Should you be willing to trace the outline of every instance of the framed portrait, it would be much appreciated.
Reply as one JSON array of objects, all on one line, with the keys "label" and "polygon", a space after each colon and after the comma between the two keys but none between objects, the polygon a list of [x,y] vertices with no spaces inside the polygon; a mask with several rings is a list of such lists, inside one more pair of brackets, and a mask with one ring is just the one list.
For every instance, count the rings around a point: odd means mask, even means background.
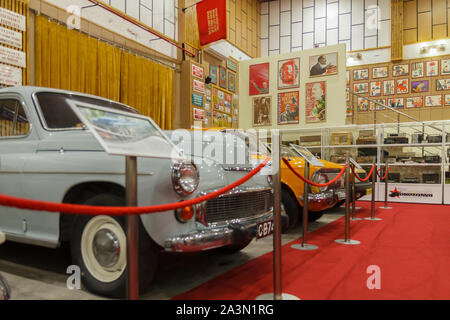
[{"label": "framed portrait", "polygon": [[424,76],[424,63],[422,62],[411,63],[411,77],[414,78],[420,78]]},{"label": "framed portrait", "polygon": [[353,71],[353,79],[354,81],[365,80],[369,79],[369,69],[358,69]]},{"label": "framed portrait", "polygon": [[293,91],[291,92],[283,92],[278,94],[278,112],[277,110],[278,118],[278,125],[289,124],[299,124],[299,91]]},{"label": "framed portrait", "polygon": [[298,88],[300,84],[299,75],[300,77],[300,58],[295,58],[291,59],[283,60],[278,61],[278,90],[293,88]]},{"label": "framed portrait", "polygon": [[409,64],[401,64],[399,65],[394,65],[393,68],[393,76],[405,76],[409,75]]},{"label": "framed portrait", "polygon": [[369,110],[371,111],[375,110],[378,111],[385,110],[385,109],[384,105],[386,104],[386,100],[384,99],[376,99],[372,101],[370,101]]},{"label": "framed portrait", "polygon": [[435,107],[442,106],[442,95],[431,95],[425,97],[425,106],[428,107]]},{"label": "framed portrait", "polygon": [[375,79],[388,77],[388,66],[384,66],[382,67],[376,67],[372,69],[372,78]]},{"label": "framed portrait", "polygon": [[380,96],[381,94],[381,81],[377,81],[373,82],[370,82],[370,96]]},{"label": "framed portrait", "polygon": [[436,80],[436,89],[437,91],[450,90],[450,79],[440,79]]},{"label": "framed portrait", "polygon": [[391,108],[398,109],[403,109],[404,107],[404,98],[392,98],[388,99],[388,104]]},{"label": "framed portrait", "polygon": [[423,97],[410,97],[406,99],[406,108],[418,108],[423,107]]},{"label": "framed portrait", "polygon": [[405,94],[409,93],[409,79],[400,79],[398,80],[397,81],[397,87],[396,85],[397,90],[397,94]]},{"label": "framed portrait", "polygon": [[265,96],[261,97],[257,97],[253,98],[253,126],[269,126],[272,124],[271,117],[271,96]]},{"label": "framed portrait", "polygon": [[210,64],[209,71],[209,76],[211,79],[211,83],[215,85],[217,85],[218,84],[217,79],[217,66],[211,65]]},{"label": "framed portrait", "polygon": [[358,101],[357,110],[359,112],[364,112],[369,110],[369,100],[366,98],[358,97]]},{"label": "framed portrait", "polygon": [[369,89],[369,84],[367,83],[356,83],[358,84],[353,84],[353,91],[356,93],[368,93]]},{"label": "framed portrait", "polygon": [[441,61],[441,75],[450,75],[450,59],[444,59],[442,60]]},{"label": "framed portrait", "polygon": [[446,94],[445,97],[445,106],[450,106],[450,94]]},{"label": "framed portrait", "polygon": [[387,80],[383,82],[383,91],[384,95],[394,95],[395,93],[395,87],[394,80]]},{"label": "framed portrait", "polygon": [[428,92],[429,90],[429,81],[427,80],[422,80],[420,81],[412,81],[411,88],[411,93],[419,93]]},{"label": "framed portrait", "polygon": [[219,86],[222,88],[227,89],[227,71],[225,67],[219,66]]},{"label": "framed portrait", "polygon": [[438,76],[439,74],[439,61],[435,60],[436,61],[427,61],[426,64],[426,75],[427,77]]},{"label": "framed portrait", "polygon": [[236,83],[236,74],[234,72],[230,72],[229,70],[228,75],[228,90],[234,93],[236,88],[235,89]]},{"label": "framed portrait", "polygon": [[306,114],[306,123],[318,123],[326,121],[326,81],[320,81],[322,82],[306,83],[306,100],[305,104]]},{"label": "framed portrait", "polygon": [[269,92],[269,69],[270,63],[263,63],[261,64],[251,65],[249,68],[249,96],[253,95],[268,94]]},{"label": "framed portrait", "polygon": [[309,63],[310,77],[316,77],[321,76],[334,75],[338,74],[338,52],[334,52],[320,55],[311,56],[309,59]]}]

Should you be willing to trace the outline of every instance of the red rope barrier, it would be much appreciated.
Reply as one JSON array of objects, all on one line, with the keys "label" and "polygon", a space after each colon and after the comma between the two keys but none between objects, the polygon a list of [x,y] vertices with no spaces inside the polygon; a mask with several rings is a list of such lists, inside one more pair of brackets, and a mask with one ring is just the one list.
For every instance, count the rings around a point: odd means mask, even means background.
[{"label": "red rope barrier", "polygon": [[325,187],[329,186],[339,180],[340,178],[344,173],[347,167],[347,164],[346,164],[336,178],[329,182],[324,184],[321,184],[315,183],[309,180],[302,176],[298,173],[295,170],[290,164],[288,160],[283,158],[282,160],[291,171],[298,177],[303,181],[313,186],[320,187]]},{"label": "red rope barrier", "polygon": [[364,182],[368,181],[372,175],[374,171],[375,166],[372,165],[372,168],[368,175],[365,179],[361,179],[356,173],[353,166],[351,166],[352,171],[354,175],[359,181]]},{"label": "red rope barrier", "polygon": [[170,204],[141,207],[105,207],[55,203],[42,201],[25,199],[4,195],[0,195],[0,205],[30,210],[38,211],[59,212],[67,214],[92,215],[106,215],[113,216],[136,215],[175,210],[183,207],[190,206],[212,199],[221,195],[246,182],[258,173],[270,160],[270,158],[266,158],[264,162],[245,176],[226,187],[219,190],[197,198],[180,202]]},{"label": "red rope barrier", "polygon": [[380,174],[379,176],[379,172],[381,171],[381,167],[380,170],[377,170],[377,174],[380,179],[381,180],[385,180],[388,174],[389,170],[389,169],[387,166],[385,176],[383,177],[382,178]]}]

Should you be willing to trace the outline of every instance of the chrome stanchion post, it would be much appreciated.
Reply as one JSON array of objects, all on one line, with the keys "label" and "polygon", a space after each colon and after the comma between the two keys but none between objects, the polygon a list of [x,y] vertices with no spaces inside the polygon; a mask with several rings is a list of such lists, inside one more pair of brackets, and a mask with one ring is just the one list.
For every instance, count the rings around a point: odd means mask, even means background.
[{"label": "chrome stanchion post", "polygon": [[[130,300],[139,300],[139,269],[138,265],[139,231],[138,225],[139,221],[139,217],[136,215],[131,215],[127,217],[127,265],[128,269],[127,280],[127,298]],[[132,156],[126,156],[126,202],[127,206],[137,206],[137,158]]]},{"label": "chrome stanchion post", "polygon": [[[304,250],[314,250],[318,249],[318,247],[314,245],[310,244],[307,244],[308,222],[308,215],[309,193],[309,185],[305,180],[304,184],[303,203],[303,210],[302,215],[303,213],[302,221],[303,219],[303,229],[302,242],[299,246],[299,244],[292,245],[291,247],[295,249]],[[309,162],[305,160],[305,164],[304,177],[309,180],[310,174],[310,166]]]},{"label": "chrome stanchion post", "polygon": [[346,156],[346,163],[347,165],[345,173],[345,188],[346,192],[345,207],[345,239],[341,239],[335,240],[336,243],[349,245],[355,245],[360,244],[360,242],[356,240],[351,240],[350,237],[350,182],[350,175],[349,171],[351,170],[350,167],[349,153],[347,151]]},{"label": "chrome stanchion post", "polygon": [[[351,220],[355,221],[359,221],[363,219],[360,218],[357,218],[356,215],[356,210],[358,210],[361,208],[357,207],[356,206],[356,175],[354,174],[352,174],[352,181],[351,185],[352,195],[352,213]],[[354,165],[353,168],[354,170]]]},{"label": "chrome stanchion post", "polygon": [[273,199],[274,217],[273,251],[273,266],[274,280],[273,278],[274,289],[274,293],[267,293],[259,296],[254,300],[298,300],[300,299],[292,295],[282,293],[282,285],[281,270],[282,260],[281,249],[282,251],[281,238],[281,133],[276,130],[272,131],[272,170],[276,170],[273,175],[273,189],[274,195]]},{"label": "chrome stanchion post", "polygon": [[375,216],[375,190],[376,174],[375,162],[373,162],[372,184],[371,205],[371,217],[369,218],[365,218],[365,220],[375,221],[379,221],[383,219],[377,218]]},{"label": "chrome stanchion post", "polygon": [[384,206],[379,208],[382,209],[392,209],[392,207],[389,207],[388,202],[388,163],[386,160],[385,165],[385,176],[386,174],[385,183],[385,197]]}]

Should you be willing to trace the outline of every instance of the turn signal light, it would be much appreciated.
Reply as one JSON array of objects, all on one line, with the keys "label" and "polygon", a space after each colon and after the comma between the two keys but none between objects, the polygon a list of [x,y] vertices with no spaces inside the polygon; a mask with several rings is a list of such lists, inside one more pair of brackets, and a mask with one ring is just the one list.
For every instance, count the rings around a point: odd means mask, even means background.
[{"label": "turn signal light", "polygon": [[187,222],[194,217],[194,208],[191,206],[186,206],[175,211],[175,215],[178,221],[182,223],[186,223]]}]

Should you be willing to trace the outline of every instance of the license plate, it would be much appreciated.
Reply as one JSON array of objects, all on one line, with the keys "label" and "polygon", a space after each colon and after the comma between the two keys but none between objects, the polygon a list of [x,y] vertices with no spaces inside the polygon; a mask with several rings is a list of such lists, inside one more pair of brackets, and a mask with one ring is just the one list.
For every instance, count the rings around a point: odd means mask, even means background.
[{"label": "license plate", "polygon": [[256,239],[260,239],[268,236],[272,234],[273,234],[274,228],[274,222],[271,220],[263,222],[257,224],[256,227]]},{"label": "license plate", "polygon": [[371,195],[372,193],[372,188],[370,188],[366,190],[366,195]]}]

